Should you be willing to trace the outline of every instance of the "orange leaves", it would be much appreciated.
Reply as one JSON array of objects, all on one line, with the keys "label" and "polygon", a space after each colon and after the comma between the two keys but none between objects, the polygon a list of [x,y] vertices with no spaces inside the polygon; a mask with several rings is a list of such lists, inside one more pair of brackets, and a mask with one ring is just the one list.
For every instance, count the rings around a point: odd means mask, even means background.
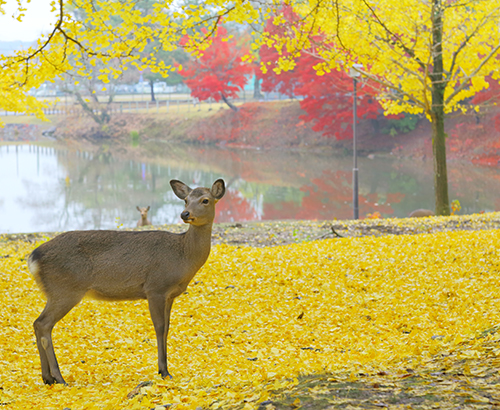
[{"label": "orange leaves", "polygon": [[[32,324],[45,303],[28,273],[23,259],[36,245],[19,241],[2,240],[0,267],[0,318],[4,344],[0,350],[2,372],[0,402],[19,408],[107,408],[148,409],[173,403],[180,408],[242,406],[249,409],[272,397],[273,391],[291,388],[299,375],[329,372],[355,380],[359,373],[372,373],[388,369],[402,373],[410,366],[431,366],[433,355],[451,351],[459,358],[480,359],[486,352],[483,341],[494,339],[500,322],[498,278],[500,231],[491,230],[325,240],[272,248],[235,247],[226,245],[215,246],[209,261],[174,306],[168,348],[170,367],[174,380],[163,380],[156,374],[156,342],[146,303],[141,301],[115,303],[85,300],[55,327],[54,338],[67,386],[42,386]],[[153,382],[136,389],[134,395],[126,396],[145,380]],[[472,367],[467,372],[481,374],[485,369]]]}]

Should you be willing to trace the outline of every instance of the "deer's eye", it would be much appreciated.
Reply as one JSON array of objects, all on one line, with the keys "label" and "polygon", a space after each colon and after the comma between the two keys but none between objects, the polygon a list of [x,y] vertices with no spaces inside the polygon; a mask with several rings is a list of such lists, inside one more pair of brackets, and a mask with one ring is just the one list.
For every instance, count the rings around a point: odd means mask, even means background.
[{"label": "deer's eye", "polygon": [[208,204],[209,202],[209,200],[207,199],[205,199],[201,202],[204,204]]}]

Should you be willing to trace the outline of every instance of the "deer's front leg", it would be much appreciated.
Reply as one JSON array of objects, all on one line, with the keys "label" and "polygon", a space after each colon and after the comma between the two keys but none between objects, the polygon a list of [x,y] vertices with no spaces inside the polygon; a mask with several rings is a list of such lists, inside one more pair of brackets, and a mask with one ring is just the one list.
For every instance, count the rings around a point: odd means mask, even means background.
[{"label": "deer's front leg", "polygon": [[173,298],[166,298],[165,295],[153,295],[148,297],[148,302],[150,314],[152,319],[156,335],[158,354],[158,371],[164,379],[165,377],[173,378],[168,371],[167,360],[167,340],[169,328],[171,310],[173,302]]}]

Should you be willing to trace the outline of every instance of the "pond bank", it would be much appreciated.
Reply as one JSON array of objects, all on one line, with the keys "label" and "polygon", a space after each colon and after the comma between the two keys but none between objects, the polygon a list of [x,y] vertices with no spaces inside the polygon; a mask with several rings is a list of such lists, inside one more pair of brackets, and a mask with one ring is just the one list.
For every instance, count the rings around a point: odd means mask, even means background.
[{"label": "pond bank", "polygon": [[[230,110],[215,110],[210,113],[201,113],[194,110],[187,113],[140,113],[114,114],[108,124],[100,126],[87,117],[49,116],[49,122],[43,122],[32,117],[3,117],[7,124],[0,132],[0,141],[36,141],[42,138],[55,138],[73,145],[80,144],[84,148],[114,145],[125,149],[132,143],[156,141],[194,144],[201,147],[212,146],[265,150],[283,149],[316,152],[348,153],[352,151],[352,140],[338,140],[326,137],[313,129],[314,123],[306,123],[298,117],[304,114],[297,101],[279,101],[275,102],[249,102],[242,105],[237,113]],[[482,114],[449,116],[446,121],[447,143],[447,160],[464,160],[485,166],[498,166],[500,158],[499,132],[496,128],[494,118],[500,108],[494,107]],[[421,118],[412,130],[406,128],[404,133],[398,131],[383,118],[379,120],[360,120],[357,132],[358,155],[362,156],[379,155],[390,155],[397,158],[432,158],[431,127],[427,120]]]}]

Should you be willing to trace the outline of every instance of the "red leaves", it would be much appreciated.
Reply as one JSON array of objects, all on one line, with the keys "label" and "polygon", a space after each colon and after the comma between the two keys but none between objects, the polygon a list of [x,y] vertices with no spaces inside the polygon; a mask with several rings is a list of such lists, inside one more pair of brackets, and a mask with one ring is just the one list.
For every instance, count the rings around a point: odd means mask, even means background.
[{"label": "red leaves", "polygon": [[190,61],[185,69],[181,71],[181,75],[185,78],[185,83],[191,90],[191,95],[196,98],[203,101],[212,98],[216,101],[220,101],[223,97],[230,98],[237,97],[237,93],[242,90],[247,81],[246,75],[253,73],[253,68],[249,65],[242,62],[242,58],[248,51],[246,46],[238,46],[235,40],[227,40],[227,30],[223,27],[219,27],[211,45],[203,54],[200,58]]},{"label": "red leaves", "polygon": [[[262,91],[277,91],[292,97],[303,97],[300,102],[301,108],[307,113],[299,117],[303,121],[313,123],[312,130],[322,132],[325,137],[334,137],[340,140],[352,138],[352,130],[350,126],[353,120],[353,81],[346,73],[337,71],[327,72],[320,76],[314,68],[321,60],[309,54],[304,53],[296,59],[296,65],[293,71],[284,71],[277,75],[273,70],[280,56],[276,49],[263,45],[260,50],[261,61],[270,69],[266,74],[261,73],[257,74],[262,80]],[[358,100],[357,113],[359,119],[373,119],[383,112],[380,104],[373,98],[376,92],[366,85],[358,84]],[[266,29],[272,35],[284,29],[269,22]]]}]

